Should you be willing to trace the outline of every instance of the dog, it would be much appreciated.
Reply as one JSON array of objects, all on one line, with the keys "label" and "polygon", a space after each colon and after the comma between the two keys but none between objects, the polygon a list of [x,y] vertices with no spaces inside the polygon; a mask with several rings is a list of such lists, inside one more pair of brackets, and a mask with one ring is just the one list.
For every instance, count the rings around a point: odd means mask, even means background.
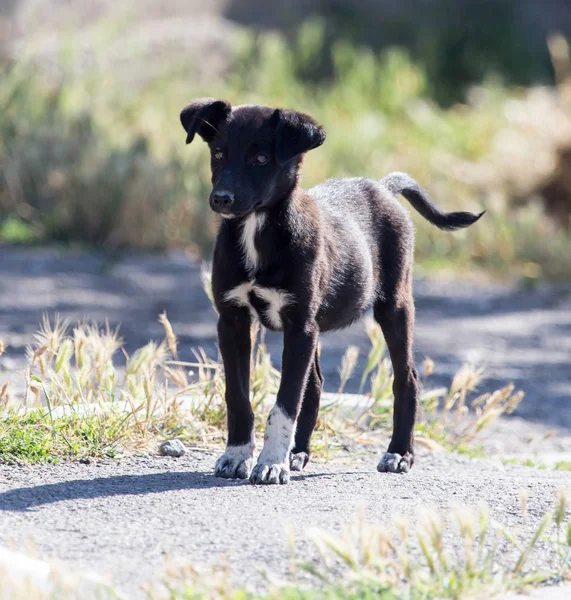
[{"label": "dog", "polygon": [[[376,468],[381,472],[407,473],[414,463],[414,430],[420,382],[413,358],[414,305],[412,287],[414,228],[409,213],[396,198],[402,194],[427,221],[444,230],[453,230],[470,226],[482,216],[466,212],[444,213],[432,203],[424,190],[407,174],[395,172],[378,181],[365,178],[331,179],[306,191],[299,186],[300,170],[305,153],[324,144],[326,132],[311,116],[296,111],[257,105],[232,106],[224,100],[205,98],[194,101],[179,113],[190,144],[197,133],[209,146],[211,155],[212,189],[209,200],[210,208],[221,217],[213,255],[212,288],[218,316],[218,340],[225,373],[228,432],[227,448],[214,465],[216,477],[248,479],[255,484],[286,484],[292,471],[302,471],[310,458],[310,438],[316,425],[323,382],[317,349],[319,332],[342,329],[358,320],[370,307],[385,336],[394,372],[394,418],[391,442]],[[258,319],[268,330],[283,331],[282,377],[276,401],[267,419],[263,448],[254,467],[254,418],[249,395],[251,320]]]}]

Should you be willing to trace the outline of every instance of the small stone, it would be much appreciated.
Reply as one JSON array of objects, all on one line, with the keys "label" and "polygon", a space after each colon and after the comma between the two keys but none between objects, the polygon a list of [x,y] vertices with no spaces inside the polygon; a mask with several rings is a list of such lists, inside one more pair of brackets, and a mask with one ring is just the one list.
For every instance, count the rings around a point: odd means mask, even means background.
[{"label": "small stone", "polygon": [[175,457],[179,457],[185,454],[185,448],[181,441],[177,439],[173,439],[162,442],[159,448],[160,454]]}]

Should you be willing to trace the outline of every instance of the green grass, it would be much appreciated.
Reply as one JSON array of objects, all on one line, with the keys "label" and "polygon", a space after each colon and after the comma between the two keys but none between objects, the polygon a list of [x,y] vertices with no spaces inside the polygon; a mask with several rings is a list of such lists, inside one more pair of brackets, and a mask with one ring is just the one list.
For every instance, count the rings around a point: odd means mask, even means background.
[{"label": "green grass", "polygon": [[[508,276],[530,286],[539,279],[568,279],[571,272],[567,235],[532,202],[545,176],[536,173],[535,148],[541,132],[543,154],[556,156],[557,140],[546,139],[546,127],[537,132],[538,115],[547,103],[555,116],[564,95],[542,91],[545,103],[537,106],[538,92],[514,91],[490,80],[472,94],[467,103],[441,108],[430,99],[430,86],[423,70],[404,51],[395,49],[379,54],[341,42],[332,47],[333,76],[316,82],[300,75],[312,70],[314,53],[324,39],[319,23],[308,22],[291,41],[274,34],[244,35],[237,44],[232,66],[226,79],[204,85],[189,77],[193,65],[172,60],[161,75],[129,89],[106,68],[106,62],[95,54],[92,70],[83,75],[66,68],[57,87],[30,65],[20,64],[2,67],[0,98],[0,169],[7,175],[0,182],[0,238],[9,241],[55,240],[117,247],[158,248],[183,245],[208,254],[217,225],[205,202],[210,188],[207,148],[198,140],[187,148],[178,119],[179,110],[196,96],[220,96],[236,104],[252,102],[292,107],[312,113],[329,133],[325,145],[307,156],[302,182],[308,187],[328,177],[363,175],[380,178],[393,169],[407,171],[417,178],[443,209],[488,210],[482,222],[454,235],[437,230],[414,214],[417,225],[417,262],[419,270],[478,270],[504,278]],[[530,122],[519,123],[505,116],[514,101],[521,102]],[[132,56],[132,68],[144,70],[144,57]],[[73,57],[74,37],[65,42],[68,54]],[[515,146],[497,143],[506,137],[518,139]],[[525,173],[526,189],[521,189],[521,173]],[[111,28],[105,35],[113,37],[117,32]]]},{"label": "green grass", "polygon": [[513,458],[506,458],[502,459],[502,462],[513,465],[524,466],[542,470],[548,470],[571,471],[571,462],[567,461],[559,461],[554,464],[547,464],[540,459],[530,458],[532,457],[520,458],[515,457]]},{"label": "green grass", "polygon": [[117,457],[117,447],[126,431],[125,427],[126,419],[124,415],[111,411],[95,415],[86,415],[72,414],[51,419],[48,410],[38,408],[24,413],[20,410],[12,409],[1,415],[0,424],[0,462],[52,463],[57,465],[62,459],[113,458]]},{"label": "green grass", "polygon": [[37,236],[34,231],[31,225],[23,220],[13,216],[8,216],[0,225],[0,241],[8,243],[18,243],[20,244],[29,243],[37,240]]}]

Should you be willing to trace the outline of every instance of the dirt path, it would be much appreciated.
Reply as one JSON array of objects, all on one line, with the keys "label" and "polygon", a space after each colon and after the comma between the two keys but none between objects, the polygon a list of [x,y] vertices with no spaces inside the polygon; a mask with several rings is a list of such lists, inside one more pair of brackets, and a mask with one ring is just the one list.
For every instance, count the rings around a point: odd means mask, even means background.
[{"label": "dirt path", "polygon": [[[121,332],[130,350],[162,335],[162,328],[157,321],[158,314],[165,309],[180,339],[183,357],[190,358],[191,346],[203,345],[212,356],[216,355],[215,314],[201,288],[198,264],[190,261],[183,255],[128,255],[112,258],[97,254],[37,248],[25,249],[0,248],[0,335],[9,346],[7,355],[0,359],[0,381],[12,380],[15,392],[22,389],[25,348],[31,340],[44,312],[52,315],[56,312],[73,321],[88,318],[121,326]],[[510,287],[459,282],[441,279],[417,281],[415,290],[417,311],[416,354],[418,362],[430,355],[437,367],[429,385],[448,385],[455,371],[466,361],[484,366],[487,378],[481,389],[495,389],[512,381],[527,394],[518,412],[521,417],[551,426],[571,428],[571,291],[541,290],[524,293]],[[369,345],[361,323],[347,330],[322,336],[322,366],[328,391],[336,391],[339,380],[337,370],[346,347],[354,343],[362,349],[361,365]],[[277,365],[281,355],[281,335],[268,335],[268,344]],[[347,391],[356,391],[357,380],[349,382]]]},{"label": "dirt path", "polygon": [[[295,538],[295,555],[306,560],[317,555],[307,533],[313,527],[339,531],[355,517],[362,506],[371,522],[386,522],[395,513],[417,520],[419,506],[432,507],[445,514],[457,503],[475,506],[484,501],[490,506],[492,518],[529,534],[553,501],[556,489],[571,486],[571,473],[536,471],[521,467],[504,468],[489,461],[476,461],[448,455],[425,456],[407,477],[376,473],[374,456],[344,464],[311,464],[304,475],[294,475],[289,485],[268,487],[217,479],[211,475],[216,453],[194,450],[180,459],[141,457],[110,464],[90,465],[75,464],[26,468],[0,466],[0,544],[19,549],[32,539],[41,559],[60,559],[78,569],[87,569],[106,577],[134,598],[141,597],[140,585],[161,575],[167,564],[185,560],[198,565],[227,564],[234,582],[257,587],[264,582],[263,573],[286,577],[291,564],[291,531]],[[520,509],[520,488],[528,493],[528,519],[524,519]],[[538,564],[547,565],[552,558],[545,549],[539,549]]]}]

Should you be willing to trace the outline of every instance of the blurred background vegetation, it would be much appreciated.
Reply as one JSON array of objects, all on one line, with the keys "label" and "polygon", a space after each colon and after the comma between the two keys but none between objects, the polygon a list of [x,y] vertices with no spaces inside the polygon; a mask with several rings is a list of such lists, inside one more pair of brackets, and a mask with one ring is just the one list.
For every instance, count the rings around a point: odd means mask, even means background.
[{"label": "blurred background vegetation", "polygon": [[296,0],[275,3],[264,0],[143,0],[133,1],[89,0],[0,0],[0,241],[26,243],[53,241],[116,249],[131,248],[159,250],[180,245],[198,254],[209,251],[217,226],[206,205],[209,190],[208,153],[201,142],[186,147],[177,114],[195,96],[219,96],[237,104],[251,102],[290,107],[312,113],[329,131],[325,146],[307,156],[303,181],[306,187],[332,176],[363,175],[380,178],[392,170],[404,170],[416,177],[443,209],[488,210],[480,225],[453,235],[443,234],[418,219],[417,261],[420,269],[477,270],[526,282],[568,279],[571,274],[571,74],[567,38],[571,39],[571,6],[568,0]]}]

